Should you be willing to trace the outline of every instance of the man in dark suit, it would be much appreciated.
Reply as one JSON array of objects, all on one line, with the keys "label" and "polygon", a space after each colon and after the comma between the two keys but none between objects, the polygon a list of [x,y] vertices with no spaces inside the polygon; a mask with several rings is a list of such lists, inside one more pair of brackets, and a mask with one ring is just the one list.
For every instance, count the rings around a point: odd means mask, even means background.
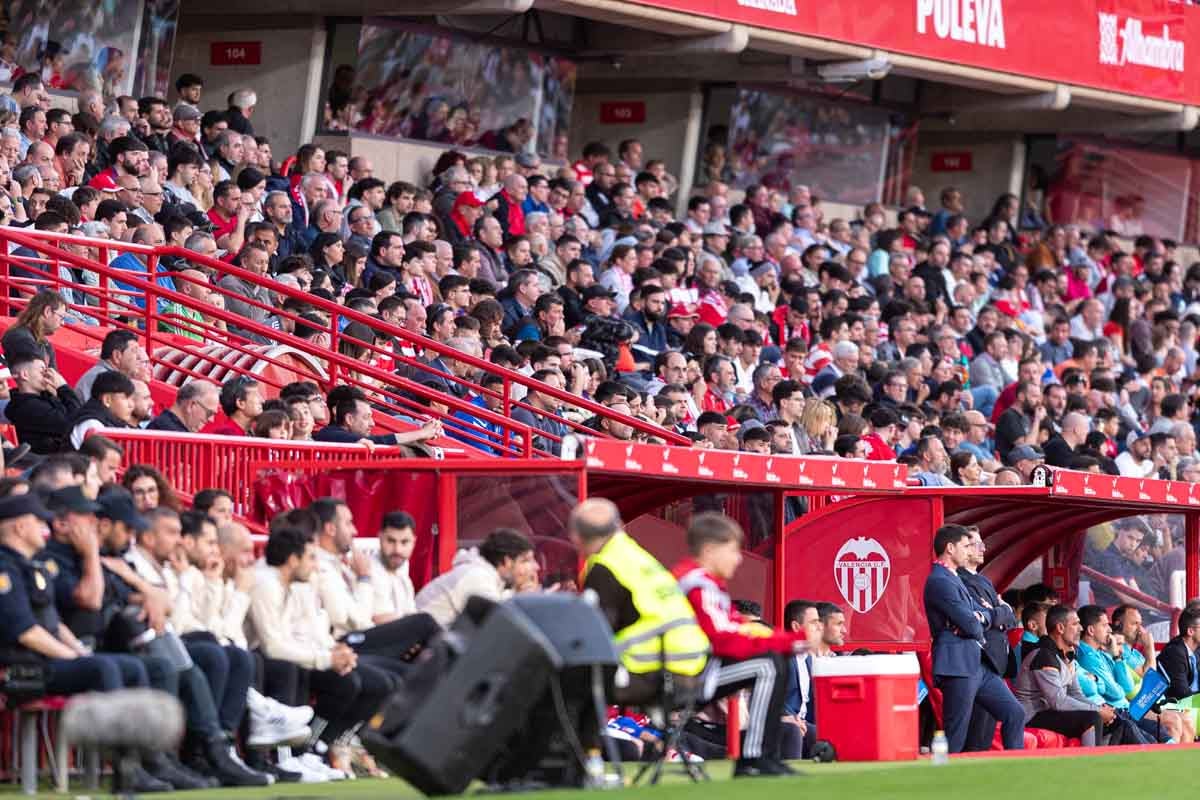
[{"label": "man in dark suit", "polygon": [[810,652],[789,658],[788,687],[784,705],[784,722],[790,724],[793,728],[784,727],[781,739],[782,757],[786,759],[796,759],[810,756],[816,741],[817,730],[814,698],[812,692],[813,654],[821,646],[823,627],[819,617],[818,603],[807,600],[793,600],[788,603],[784,612],[784,624],[787,630],[805,635]]},{"label": "man in dark suit", "polygon": [[933,641],[933,673],[935,686],[943,692],[944,726],[951,754],[963,751],[973,708],[977,703],[1001,722],[1005,749],[1023,749],[1024,712],[998,674],[983,667],[985,631],[992,624],[993,613],[977,604],[956,570],[968,565],[972,549],[970,532],[965,526],[951,524],[940,527],[934,536],[934,551],[936,558],[924,588],[924,602]]},{"label": "man in dark suit", "polygon": [[[977,526],[969,526],[970,548],[967,565],[956,571],[978,605],[991,612],[991,623],[984,629],[983,668],[1001,677],[1007,673],[1010,655],[1007,631],[1017,626],[1017,621],[1011,607],[1001,599],[991,581],[978,571],[984,562],[985,546]],[[989,750],[994,736],[995,719],[977,702],[971,716],[965,748],[969,752],[979,752]]]},{"label": "man in dark suit", "polygon": [[1200,670],[1197,666],[1197,649],[1200,645],[1200,610],[1190,604],[1181,614],[1179,621],[1179,634],[1166,644],[1158,657],[1159,668],[1167,677],[1169,684],[1164,696],[1168,701],[1175,701],[1200,692]]}]

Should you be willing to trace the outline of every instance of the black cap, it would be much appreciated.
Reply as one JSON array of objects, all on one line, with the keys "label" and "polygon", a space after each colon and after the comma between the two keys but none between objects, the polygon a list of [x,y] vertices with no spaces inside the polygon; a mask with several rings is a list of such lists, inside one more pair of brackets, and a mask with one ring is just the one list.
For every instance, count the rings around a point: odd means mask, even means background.
[{"label": "black cap", "polygon": [[36,516],[44,521],[49,522],[53,519],[53,515],[49,512],[35,494],[25,494],[13,495],[0,499],[0,521],[14,519],[29,514]]},{"label": "black cap", "polygon": [[582,298],[586,302],[592,299],[599,298],[616,299],[616,293],[599,284],[594,284],[585,289],[582,294]]},{"label": "black cap", "polygon": [[122,522],[136,531],[146,530],[150,527],[148,520],[136,511],[131,494],[126,489],[114,487],[107,490],[98,499],[98,504],[100,508],[97,513],[99,517]]},{"label": "black cap", "polygon": [[46,506],[53,514],[58,515],[69,513],[95,514],[100,511],[101,505],[87,497],[83,492],[81,487],[76,485],[70,485],[51,492],[46,496]]}]

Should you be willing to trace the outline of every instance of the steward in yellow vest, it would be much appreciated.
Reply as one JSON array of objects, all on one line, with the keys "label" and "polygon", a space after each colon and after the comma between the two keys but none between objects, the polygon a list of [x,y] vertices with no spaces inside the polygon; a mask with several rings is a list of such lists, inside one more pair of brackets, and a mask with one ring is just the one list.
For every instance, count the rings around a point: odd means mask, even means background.
[{"label": "steward in yellow vest", "polygon": [[622,530],[622,522],[615,506],[605,499],[590,499],[580,504],[570,516],[569,527],[571,538],[586,559],[583,588],[596,591],[599,604],[615,634],[615,644],[628,679],[618,674],[614,699],[622,703],[633,703],[656,696],[664,669],[677,677],[679,683],[695,685],[707,662],[710,649],[709,641],[697,623],[691,606],[672,574]]}]

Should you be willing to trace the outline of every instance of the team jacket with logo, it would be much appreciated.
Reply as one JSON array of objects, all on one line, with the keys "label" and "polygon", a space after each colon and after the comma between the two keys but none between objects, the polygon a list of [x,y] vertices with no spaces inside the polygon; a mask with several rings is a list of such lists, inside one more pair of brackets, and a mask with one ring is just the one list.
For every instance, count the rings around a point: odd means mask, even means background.
[{"label": "team jacket with logo", "polygon": [[677,565],[672,571],[692,606],[698,623],[709,639],[715,657],[728,660],[743,660],[771,652],[790,654],[796,641],[803,641],[803,635],[773,630],[762,623],[752,621],[735,610],[724,582],[701,567],[689,558]]}]

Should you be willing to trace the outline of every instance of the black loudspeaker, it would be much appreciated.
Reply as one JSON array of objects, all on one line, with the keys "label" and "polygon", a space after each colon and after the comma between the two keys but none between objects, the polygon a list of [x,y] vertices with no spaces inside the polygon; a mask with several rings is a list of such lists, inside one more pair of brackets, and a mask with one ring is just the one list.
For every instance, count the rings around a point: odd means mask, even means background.
[{"label": "black loudspeaker", "polygon": [[549,641],[560,659],[560,668],[597,665],[615,667],[619,663],[613,640],[613,634],[603,614],[596,605],[575,594],[554,593],[517,595],[509,602],[522,612]]},{"label": "black loudspeaker", "polygon": [[525,724],[529,711],[545,691],[548,680],[560,661],[549,642],[523,614],[509,605],[495,606],[465,646],[457,633],[442,638],[406,680],[406,686],[391,697],[383,709],[364,729],[361,737],[368,750],[388,768],[428,796],[460,794],[489,762],[503,749],[507,740]]},{"label": "black loudspeaker", "polygon": [[[601,612],[576,595],[524,595],[503,604],[476,603],[474,598],[450,630],[430,643],[399,689],[359,734],[365,746],[381,763],[428,796],[459,794],[476,778],[501,783],[517,780],[538,767],[549,749],[561,750],[551,733],[560,727],[551,680],[567,709],[565,724],[577,723],[591,705],[589,673],[593,665],[610,668],[618,662],[610,630]],[[570,757],[553,759],[561,766],[554,774],[575,773],[563,765],[578,761],[572,749]]]}]

